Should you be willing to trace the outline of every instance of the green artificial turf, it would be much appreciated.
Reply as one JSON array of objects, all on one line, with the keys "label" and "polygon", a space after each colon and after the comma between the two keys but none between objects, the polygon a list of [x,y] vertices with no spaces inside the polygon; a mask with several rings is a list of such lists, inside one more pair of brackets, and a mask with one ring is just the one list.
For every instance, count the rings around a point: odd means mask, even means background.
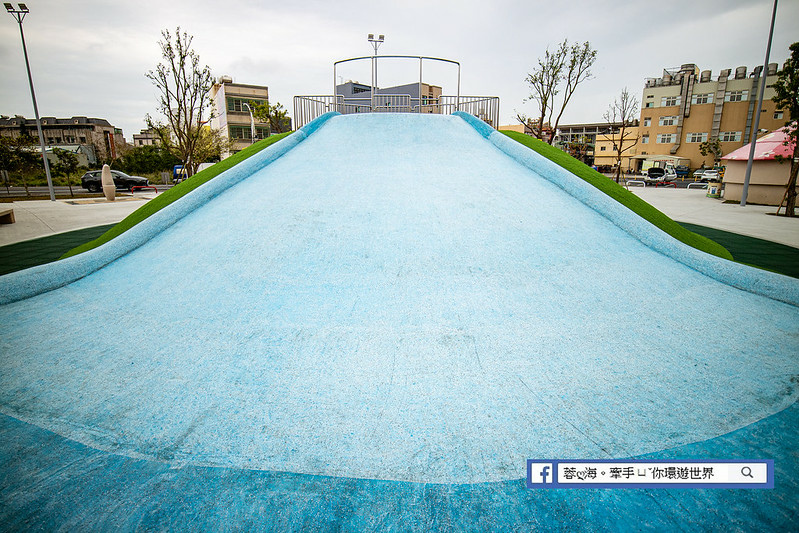
[{"label": "green artificial turf", "polygon": [[96,239],[114,226],[114,224],[110,224],[71,231],[25,241],[0,247],[0,275],[4,275],[12,272],[48,263],[58,260],[62,255],[75,247]]},{"label": "green artificial turf", "polygon": [[673,237],[688,245],[700,250],[722,258],[733,260],[733,255],[721,245],[706,237],[697,234],[683,227],[661,212],[620,185],[561,150],[531,136],[516,132],[502,131],[505,135],[531,149],[584,180]]},{"label": "green artificial turf", "polygon": [[270,136],[256,143],[210,167],[198,173],[156,197],[132,213],[98,238],[72,249],[61,257],[63,259],[95,248],[118,236],[142,221],[193,190],[214,178],[218,175],[292,133],[288,132]]},{"label": "green artificial turf", "polygon": [[687,229],[714,240],[729,250],[736,261],[789,276],[799,278],[799,249],[778,243],[703,226],[686,223],[679,223]]}]

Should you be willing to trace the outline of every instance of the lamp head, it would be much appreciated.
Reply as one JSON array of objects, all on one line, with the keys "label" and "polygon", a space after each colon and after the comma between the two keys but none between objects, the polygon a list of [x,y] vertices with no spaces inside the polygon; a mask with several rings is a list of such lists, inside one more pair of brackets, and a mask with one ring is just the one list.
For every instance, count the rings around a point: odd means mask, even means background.
[{"label": "lamp head", "polygon": [[19,4],[18,4],[20,12],[27,13],[29,12],[29,10],[26,5],[27,4],[21,3]]},{"label": "lamp head", "polygon": [[4,3],[4,5],[7,11],[11,13],[14,11],[13,5],[10,3]]}]

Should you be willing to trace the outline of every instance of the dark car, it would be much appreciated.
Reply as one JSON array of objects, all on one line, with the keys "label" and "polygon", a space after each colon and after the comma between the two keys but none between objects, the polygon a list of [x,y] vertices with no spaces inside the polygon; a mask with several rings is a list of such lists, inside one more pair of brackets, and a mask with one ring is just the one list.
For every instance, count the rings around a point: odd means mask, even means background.
[{"label": "dark car", "polygon": [[[149,180],[145,178],[137,176],[132,176],[128,175],[123,172],[115,170],[111,170],[112,177],[114,181],[116,188],[132,190],[133,186],[149,186]],[[98,192],[102,191],[101,170],[86,172],[81,179],[81,186],[91,192]]]},{"label": "dark car", "polygon": [[689,175],[690,171],[689,167],[684,165],[679,165],[675,167],[675,171],[678,177],[681,178],[685,178]]}]

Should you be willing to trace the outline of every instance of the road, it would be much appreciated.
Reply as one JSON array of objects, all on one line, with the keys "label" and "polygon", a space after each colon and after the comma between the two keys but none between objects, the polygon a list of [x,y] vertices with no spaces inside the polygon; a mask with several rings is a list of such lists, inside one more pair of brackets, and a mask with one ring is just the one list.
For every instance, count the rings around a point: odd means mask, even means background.
[{"label": "road", "polygon": [[[4,198],[25,199],[28,195],[32,198],[40,199],[49,197],[49,191],[47,186],[34,186],[28,187],[28,193],[27,195],[24,187],[15,187],[13,186],[8,188],[4,187],[0,187],[0,198]],[[73,186],[72,191],[76,197],[102,197],[103,193],[91,193],[79,186]],[[71,196],[69,187],[65,186],[54,186],[54,192],[58,198],[67,198]],[[171,184],[150,185],[156,187],[158,194],[169,189],[174,185]],[[123,188],[118,190],[125,191]],[[148,193],[148,190],[143,191]]]}]

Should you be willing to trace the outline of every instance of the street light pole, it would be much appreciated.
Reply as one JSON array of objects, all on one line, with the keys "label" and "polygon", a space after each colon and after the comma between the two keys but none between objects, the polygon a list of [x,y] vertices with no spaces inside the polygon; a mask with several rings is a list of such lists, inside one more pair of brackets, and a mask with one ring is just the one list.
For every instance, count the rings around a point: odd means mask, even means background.
[{"label": "street light pole", "polygon": [[46,149],[34,89],[24,35],[22,23],[25,16],[29,11],[25,3],[18,4],[18,9],[14,9],[12,3],[4,3],[6,10],[17,20],[19,27],[31,93],[35,116],[45,170],[49,191],[51,201],[55,201],[55,196]]},{"label": "street light pole", "polygon": [[251,126],[251,144],[255,144],[255,125],[252,110],[249,104],[245,102],[243,105],[247,107],[250,116]]},{"label": "street light pole", "polygon": [[373,34],[368,34],[367,38],[374,48],[374,53],[372,61],[372,88],[370,93],[371,95],[371,108],[374,113],[374,96],[377,89],[377,52],[380,45],[384,42],[385,36],[381,34],[376,39]]},{"label": "street light pole", "polygon": [[777,5],[777,0],[774,0],[770,29],[765,58],[760,85],[754,124],[753,129],[753,133],[751,136],[750,150],[746,168],[740,203],[740,207],[745,207],[747,199],[753,162],[759,127],[760,116],[765,87],[766,87],[768,72],[768,65],[776,15]]}]

